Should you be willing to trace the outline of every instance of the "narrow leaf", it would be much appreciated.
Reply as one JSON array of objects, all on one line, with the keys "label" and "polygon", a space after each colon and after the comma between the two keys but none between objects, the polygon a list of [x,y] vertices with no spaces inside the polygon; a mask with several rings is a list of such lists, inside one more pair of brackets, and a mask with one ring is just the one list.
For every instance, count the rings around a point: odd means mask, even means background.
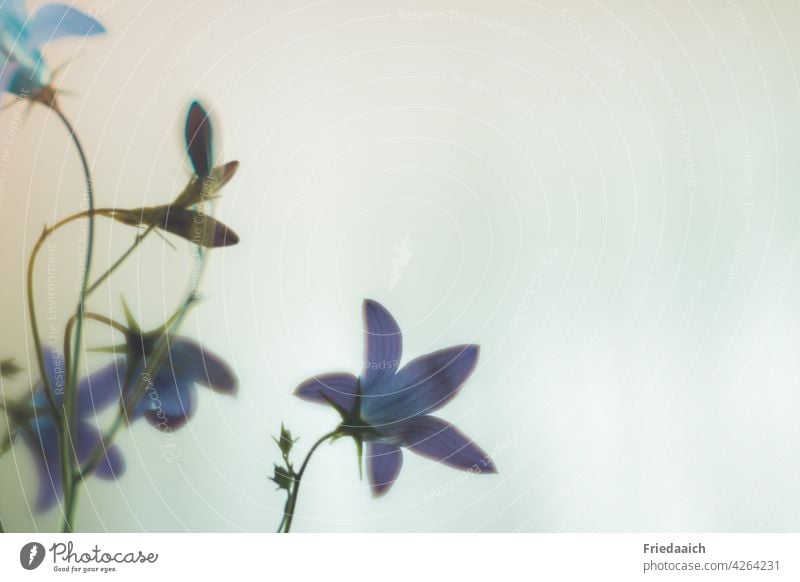
[{"label": "narrow leaf", "polygon": [[196,100],[190,106],[186,121],[185,136],[187,152],[195,172],[201,179],[208,176],[212,167],[212,133],[211,124],[207,112]]}]

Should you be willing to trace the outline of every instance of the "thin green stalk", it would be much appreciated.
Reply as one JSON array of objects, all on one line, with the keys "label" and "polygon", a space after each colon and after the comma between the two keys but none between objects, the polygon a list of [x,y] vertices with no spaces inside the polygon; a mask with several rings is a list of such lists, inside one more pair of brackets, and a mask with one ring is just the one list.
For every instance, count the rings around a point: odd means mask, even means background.
[{"label": "thin green stalk", "polygon": [[[87,459],[74,477],[75,484],[79,483],[95,469],[106,453],[116,435],[133,413],[141,400],[146,394],[151,385],[152,377],[157,373],[169,354],[171,333],[165,332],[153,353],[149,363],[139,377],[138,382],[129,399],[125,399],[120,406],[120,410],[112,424],[92,451]],[[178,329],[186,312],[195,299],[194,293],[187,298],[174,319],[173,328]]]},{"label": "thin green stalk", "polygon": [[63,399],[64,407],[63,421],[60,428],[62,437],[60,441],[65,503],[62,530],[66,533],[72,532],[75,508],[75,494],[73,490],[73,478],[76,468],[73,439],[74,435],[76,390],[80,359],[80,348],[82,341],[86,296],[92,263],[94,242],[94,189],[88,160],[79,138],[72,125],[60,108],[54,102],[50,108],[60,119],[71,137],[81,162],[85,180],[88,211],[88,226],[87,243],[83,274],[77,309],[72,359],[65,362],[67,369],[67,382]]},{"label": "thin green stalk", "polygon": [[309,462],[316,449],[325,441],[339,434],[339,428],[326,434],[316,441],[309,451],[304,460],[299,471],[294,477],[292,490],[286,503],[284,510],[284,519],[282,520],[283,528],[283,533],[289,533],[291,528],[302,478]]},{"label": "thin green stalk", "polygon": [[49,228],[44,229],[34,245],[28,265],[27,276],[27,300],[33,340],[39,370],[49,405],[56,421],[60,424],[61,413],[56,404],[54,394],[46,368],[44,360],[44,355],[35,307],[33,278],[36,259],[41,248],[48,237],[56,230],[74,221],[87,216],[88,212],[84,211],[61,220]]},{"label": "thin green stalk", "polygon": [[139,245],[144,239],[148,235],[155,229],[155,225],[151,225],[142,233],[138,234],[133,244],[128,248],[124,254],[120,256],[110,268],[97,278],[87,290],[86,293],[87,298],[92,293],[122,264]]},{"label": "thin green stalk", "polygon": [[[73,477],[73,490],[76,491],[82,482],[96,467],[102,459],[118,432],[132,415],[141,399],[145,397],[151,385],[152,378],[160,369],[169,354],[171,337],[180,326],[188,310],[196,300],[201,282],[206,269],[206,259],[205,252],[202,247],[197,246],[197,271],[193,276],[186,296],[184,301],[169,321],[171,329],[165,329],[164,333],[153,352],[143,371],[139,376],[135,387],[131,392],[130,398],[122,400],[119,412],[109,428],[92,451],[87,459]],[[141,235],[142,239],[150,229]]]},{"label": "thin green stalk", "polygon": [[[104,324],[117,330],[124,334],[128,331],[126,327],[110,318],[101,314],[90,312],[84,313],[84,318],[94,320]],[[64,339],[64,356],[65,360],[69,360],[71,353],[71,348],[69,339],[72,335],[72,331],[75,325],[77,318],[75,314],[72,315],[65,326]]]},{"label": "thin green stalk", "polygon": [[[284,533],[283,530],[287,517],[286,512],[286,507],[285,505],[283,516],[277,528],[276,533]],[[287,498],[287,505],[288,503],[288,496]]]}]

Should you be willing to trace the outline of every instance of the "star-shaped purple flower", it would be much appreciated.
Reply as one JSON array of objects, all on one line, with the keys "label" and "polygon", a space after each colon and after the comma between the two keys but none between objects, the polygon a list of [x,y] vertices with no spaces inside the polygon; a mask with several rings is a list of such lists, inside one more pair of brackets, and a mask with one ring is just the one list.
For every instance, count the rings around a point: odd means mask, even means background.
[{"label": "star-shaped purple flower", "polygon": [[[48,405],[42,382],[35,389],[29,406],[16,406],[9,411],[17,431],[34,455],[38,473],[39,486],[36,504],[37,511],[46,511],[54,506],[63,493],[62,473],[58,429]],[[110,365],[83,379],[78,385],[77,412],[78,420],[75,430],[74,452],[79,462],[83,463],[101,442],[102,436],[95,423],[89,420],[118,400],[119,392],[113,389],[117,373],[116,366]],[[62,405],[65,377],[63,357],[59,353],[45,348],[44,355],[46,368],[57,406]],[[125,467],[124,460],[118,448],[112,445],[105,450],[103,457],[94,470],[94,474],[103,479],[115,479],[122,475]]]},{"label": "star-shaped purple flower", "polygon": [[0,60],[0,94],[6,91],[21,96],[35,98],[39,92],[48,87],[51,81],[51,73],[44,61],[41,50],[46,43],[65,37],[83,37],[102,33],[106,30],[99,22],[90,16],[66,4],[48,4],[38,8],[31,18],[28,14],[25,0],[4,0],[0,10]]},{"label": "star-shaped purple flower", "polygon": [[382,305],[372,300],[365,300],[363,307],[366,338],[366,362],[360,377],[342,371],[316,376],[302,383],[295,391],[295,395],[307,401],[332,405],[343,417],[341,432],[367,443],[367,473],[375,496],[385,494],[397,479],[402,466],[402,447],[454,468],[482,473],[496,473],[496,467],[488,455],[477,445],[452,425],[429,414],[444,406],[453,398],[475,369],[479,353],[479,346],[470,344],[450,347],[416,358],[400,369],[402,353],[402,334],[394,318]]}]

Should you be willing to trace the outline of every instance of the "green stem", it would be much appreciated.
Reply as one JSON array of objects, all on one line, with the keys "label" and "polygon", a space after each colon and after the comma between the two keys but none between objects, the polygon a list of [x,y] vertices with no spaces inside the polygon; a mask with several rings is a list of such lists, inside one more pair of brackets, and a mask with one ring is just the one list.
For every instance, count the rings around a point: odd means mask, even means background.
[{"label": "green stem", "polygon": [[51,227],[44,229],[34,245],[28,265],[27,276],[27,299],[32,335],[40,376],[42,380],[46,397],[56,422],[60,424],[60,410],[56,404],[53,389],[45,365],[41,337],[38,326],[38,319],[35,308],[33,279],[36,260],[41,249],[46,239],[57,230],[77,220],[91,216],[98,216],[111,217],[113,209],[104,208],[91,211],[83,211],[65,218],[57,222]]},{"label": "green stem", "polygon": [[92,293],[122,264],[139,245],[147,235],[155,229],[155,226],[151,225],[143,233],[138,234],[134,242],[123,255],[119,257],[115,263],[105,272],[95,280],[86,292],[86,296],[88,296]]},{"label": "green stem", "polygon": [[33,342],[40,374],[44,387],[45,394],[55,420],[60,425],[60,412],[56,404],[54,393],[45,364],[41,338],[38,327],[38,321],[35,308],[33,279],[35,262],[39,252],[47,238],[57,229],[75,220],[85,217],[87,213],[81,212],[59,221],[50,228],[45,228],[34,245],[28,265],[27,278],[27,299]]},{"label": "green stem", "polygon": [[94,189],[88,160],[79,138],[70,122],[59,107],[53,103],[50,108],[60,119],[71,137],[81,162],[85,180],[88,211],[88,229],[85,259],[78,304],[76,311],[76,320],[72,358],[64,362],[67,368],[67,383],[64,395],[64,414],[61,426],[61,456],[65,501],[62,531],[68,533],[73,531],[76,496],[73,485],[73,476],[75,472],[74,446],[73,439],[74,435],[76,390],[80,359],[80,349],[82,341],[86,297],[93,255],[95,218],[94,213]]},{"label": "green stem", "polygon": [[103,436],[100,443],[95,448],[92,452],[89,457],[75,477],[76,484],[80,482],[94,470],[105,455],[108,448],[128,417],[127,409],[121,408],[112,425]]},{"label": "green stem", "polygon": [[302,478],[312,456],[318,447],[327,440],[339,434],[339,428],[326,434],[316,441],[309,451],[303,462],[299,471],[294,477],[292,490],[287,500],[284,510],[284,517],[281,523],[284,524],[283,533],[289,533],[291,528]]},{"label": "green stem", "polygon": [[[84,313],[84,318],[94,320],[104,324],[124,334],[128,332],[128,329],[123,325],[104,315],[91,312]],[[65,360],[69,360],[71,352],[71,348],[69,339],[72,335],[73,328],[77,319],[75,314],[72,315],[65,326],[64,339],[64,356]]]},{"label": "green stem", "polygon": [[[131,392],[130,398],[121,400],[120,410],[113,422],[77,473],[73,476],[73,484],[75,488],[93,471],[105,455],[108,448],[112,443],[116,435],[132,415],[141,399],[145,397],[151,385],[152,378],[164,363],[169,353],[171,342],[171,337],[180,326],[188,310],[195,301],[206,266],[205,253],[201,247],[197,247],[197,272],[193,279],[183,303],[179,307],[170,319],[145,368],[139,376],[137,384]],[[149,230],[141,235],[142,239]],[[127,392],[127,384],[123,393]]]}]

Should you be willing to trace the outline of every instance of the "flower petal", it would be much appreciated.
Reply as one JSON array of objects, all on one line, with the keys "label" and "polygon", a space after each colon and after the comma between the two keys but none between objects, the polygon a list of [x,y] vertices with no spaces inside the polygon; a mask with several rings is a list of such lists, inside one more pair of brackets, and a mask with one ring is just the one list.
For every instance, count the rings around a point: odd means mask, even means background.
[{"label": "flower petal", "polygon": [[236,245],[239,241],[238,235],[226,225],[210,216],[194,210],[179,208],[168,208],[156,225],[166,231],[181,237],[197,245],[207,248],[213,248]]},{"label": "flower petal", "polygon": [[391,314],[378,302],[371,300],[365,300],[363,304],[363,314],[365,330],[365,362],[362,387],[362,393],[367,394],[375,387],[392,377],[398,368],[402,354],[402,334],[397,323]]},{"label": "flower petal", "polygon": [[103,25],[89,15],[67,5],[63,4],[46,4],[36,11],[27,27],[30,42],[35,46],[40,46],[54,40],[65,37],[76,36],[84,37],[105,32]]},{"label": "flower petal", "polygon": [[170,355],[175,372],[186,378],[191,377],[193,381],[222,393],[233,394],[237,391],[238,383],[237,379],[230,367],[219,357],[213,354],[194,341],[183,338],[176,338],[170,346]]},{"label": "flower petal", "polygon": [[[102,435],[95,425],[88,422],[78,422],[75,437],[75,447],[78,459],[83,463],[87,461],[97,446],[101,443]],[[105,449],[102,459],[97,465],[94,471],[98,476],[104,479],[115,479],[120,477],[124,471],[125,467],[124,460],[120,452],[116,446],[113,445]]]},{"label": "flower petal", "polygon": [[19,69],[19,65],[7,59],[2,65],[0,71],[0,97],[4,92],[9,91],[15,76]]},{"label": "flower petal", "polygon": [[100,478],[107,480],[114,480],[119,478],[125,471],[125,462],[121,452],[115,444],[106,449],[104,457],[95,469],[95,474]]},{"label": "flower petal", "polygon": [[348,412],[352,410],[357,387],[357,378],[352,374],[340,372],[318,375],[305,381],[296,388],[294,394],[304,400],[324,404],[330,404],[330,400]]},{"label": "flower petal", "polygon": [[5,0],[0,10],[8,13],[18,20],[20,24],[23,24],[27,21],[28,15],[26,4],[26,0]]},{"label": "flower petal", "polygon": [[190,106],[184,129],[187,152],[195,172],[201,178],[208,176],[212,166],[212,130],[210,120],[206,111],[196,100]]},{"label": "flower petal", "polygon": [[34,422],[21,430],[23,440],[28,446],[33,454],[37,470],[38,480],[38,492],[35,506],[37,511],[42,512],[49,510],[56,504],[63,491],[60,459],[57,430],[55,425],[49,417],[41,416]]},{"label": "flower petal", "polygon": [[192,382],[179,377],[175,378],[170,370],[162,371],[156,377],[150,389],[144,397],[148,402],[148,408],[143,414],[151,425],[163,431],[175,430],[185,425],[195,413],[197,406],[196,390]]},{"label": "flower petal", "polygon": [[442,407],[453,398],[475,369],[479,354],[479,346],[470,344],[450,347],[417,358],[402,368],[391,381],[383,384],[371,394],[365,396],[362,402],[362,409],[366,418],[376,425],[386,424],[430,413]]},{"label": "flower petal", "polygon": [[429,416],[422,416],[405,421],[397,430],[403,445],[416,453],[455,468],[480,473],[497,473],[496,468],[488,454],[452,425],[440,419]]},{"label": "flower petal", "polygon": [[[33,418],[31,423],[21,429],[23,440],[31,449],[36,462],[39,485],[35,509],[40,512],[47,511],[55,505],[63,493],[61,465],[61,454],[57,427],[48,413]],[[91,454],[101,442],[102,436],[96,425],[81,420],[76,426],[74,447],[76,456],[82,463],[88,460]],[[94,471],[98,476],[105,479],[115,479],[122,475],[125,467],[124,460],[117,446],[110,446]]]},{"label": "flower petal", "polygon": [[396,481],[402,467],[403,459],[401,449],[393,445],[379,442],[370,442],[368,445],[368,455],[367,459],[368,475],[369,481],[374,495],[379,496],[384,495]]}]

